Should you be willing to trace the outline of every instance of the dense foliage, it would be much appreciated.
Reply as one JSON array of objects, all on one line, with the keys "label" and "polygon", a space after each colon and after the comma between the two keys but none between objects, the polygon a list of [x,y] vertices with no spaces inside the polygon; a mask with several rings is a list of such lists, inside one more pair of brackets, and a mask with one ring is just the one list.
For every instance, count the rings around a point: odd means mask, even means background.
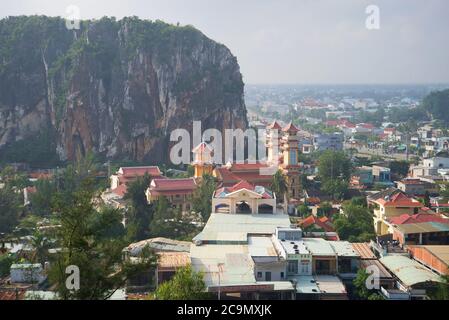
[{"label": "dense foliage", "polygon": [[352,242],[366,242],[374,239],[375,235],[372,214],[365,204],[362,204],[359,200],[355,199],[344,204],[343,209],[344,214],[337,216],[334,221],[334,225],[336,230],[339,235],[340,239]]},{"label": "dense foliage", "polygon": [[206,286],[203,280],[203,274],[194,271],[191,266],[188,266],[183,268],[178,269],[174,277],[169,281],[165,282],[159,286],[155,294],[155,298],[159,300],[202,300],[210,296],[205,292]]}]

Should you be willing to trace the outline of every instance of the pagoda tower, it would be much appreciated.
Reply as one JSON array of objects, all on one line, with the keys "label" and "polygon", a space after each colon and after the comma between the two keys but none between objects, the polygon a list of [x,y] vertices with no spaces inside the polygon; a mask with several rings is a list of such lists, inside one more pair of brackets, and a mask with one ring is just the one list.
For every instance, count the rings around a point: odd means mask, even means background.
[{"label": "pagoda tower", "polygon": [[298,161],[299,151],[299,139],[298,134],[299,130],[293,123],[289,123],[286,127],[282,129],[283,135],[281,141],[280,148],[283,156],[283,160],[281,164],[280,163],[280,168],[286,177],[287,182],[288,186],[288,198],[299,198],[301,194],[300,171],[300,166]]},{"label": "pagoda tower", "polygon": [[203,142],[192,150],[194,158],[192,165],[195,169],[194,176],[195,179],[201,179],[204,174],[208,174],[212,175],[214,167],[212,151],[213,153],[212,149],[207,143]]}]

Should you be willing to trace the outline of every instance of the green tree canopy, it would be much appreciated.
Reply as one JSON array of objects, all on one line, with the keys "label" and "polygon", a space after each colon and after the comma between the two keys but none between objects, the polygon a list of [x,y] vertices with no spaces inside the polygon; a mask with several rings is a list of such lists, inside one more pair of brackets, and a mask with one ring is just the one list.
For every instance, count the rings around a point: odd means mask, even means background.
[{"label": "green tree canopy", "polygon": [[423,99],[422,107],[431,115],[433,119],[436,119],[445,122],[447,128],[449,121],[449,89],[439,91],[435,91],[431,93]]},{"label": "green tree canopy", "polygon": [[[50,273],[50,283],[54,285],[61,299],[101,300],[109,298],[116,290],[124,285],[129,278],[141,272],[155,267],[156,256],[147,250],[137,263],[122,259],[122,249],[128,245],[122,223],[123,215],[118,209],[102,208],[98,211],[94,206],[92,198],[95,193],[92,187],[93,183],[91,179],[87,178],[81,182],[80,187],[68,195],[61,196],[59,193],[56,197],[53,210],[60,220],[62,226],[58,229],[57,240],[62,249],[54,259]],[[80,271],[80,289],[76,291],[69,291],[66,286],[67,275],[65,270],[69,266],[77,266]]]},{"label": "green tree canopy", "polygon": [[214,192],[216,188],[216,181],[214,177],[208,174],[203,175],[198,187],[194,194],[192,204],[192,209],[197,213],[201,214],[203,221],[207,221],[208,220],[212,210],[212,197]]},{"label": "green tree canopy", "polygon": [[351,242],[364,242],[369,241],[375,238],[374,228],[372,215],[368,208],[365,206],[358,205],[357,202],[352,202],[344,204],[343,209],[344,214],[337,216],[334,221],[334,225],[339,236],[343,240],[347,240]]},{"label": "green tree canopy", "polygon": [[128,185],[127,192],[123,198],[129,202],[130,207],[126,214],[128,235],[133,240],[138,241],[146,239],[150,236],[150,232],[149,228],[154,214],[154,207],[148,203],[145,193],[150,184],[151,180],[149,175],[145,174],[143,177],[139,177]]},{"label": "green tree canopy", "polygon": [[161,300],[199,300],[207,298],[209,295],[205,292],[206,286],[203,280],[203,274],[194,271],[191,266],[178,269],[172,280],[163,283],[159,286],[155,294],[156,299]]}]

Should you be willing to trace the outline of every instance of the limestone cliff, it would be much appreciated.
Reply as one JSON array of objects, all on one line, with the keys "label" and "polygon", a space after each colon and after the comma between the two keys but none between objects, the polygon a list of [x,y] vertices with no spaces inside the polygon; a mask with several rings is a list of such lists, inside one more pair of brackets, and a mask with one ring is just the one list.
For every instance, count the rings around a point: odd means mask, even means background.
[{"label": "limestone cliff", "polygon": [[45,156],[53,152],[62,160],[72,160],[90,150],[105,158],[158,162],[167,160],[169,133],[176,128],[191,129],[193,120],[201,120],[204,128],[247,128],[246,110],[243,98],[243,83],[237,60],[226,47],[211,40],[193,27],[179,27],[160,22],[143,21],[136,18],[125,18],[119,21],[109,18],[93,21],[83,21],[79,30],[68,30],[63,19],[38,16],[26,17],[10,17],[0,21],[0,159],[23,161],[28,156]]}]

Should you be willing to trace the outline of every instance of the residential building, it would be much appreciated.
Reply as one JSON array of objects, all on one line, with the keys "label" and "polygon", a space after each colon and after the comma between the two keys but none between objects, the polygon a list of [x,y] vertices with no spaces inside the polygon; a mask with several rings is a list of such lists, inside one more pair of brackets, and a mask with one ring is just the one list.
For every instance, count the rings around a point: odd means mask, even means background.
[{"label": "residential building", "polygon": [[397,287],[400,291],[400,293],[408,295],[408,298],[414,300],[423,300],[428,299],[428,294],[427,290],[435,288],[440,281],[440,277],[435,273],[425,268],[419,263],[405,256],[399,255],[389,255],[381,258],[379,260],[389,271],[395,278],[398,282]]},{"label": "residential building", "polygon": [[183,212],[190,212],[192,206],[192,202],[194,193],[198,187],[196,180],[193,178],[186,178],[184,179],[153,179],[150,185],[147,189],[145,194],[149,203],[156,201],[162,196],[166,198],[173,208],[177,208]]},{"label": "residential building", "polygon": [[418,213],[423,206],[423,204],[417,200],[409,197],[403,192],[395,188],[389,188],[389,189],[379,192],[373,195],[367,196],[368,204],[373,208],[374,214],[374,222],[376,233],[379,235],[391,234],[392,231],[389,219],[393,217],[397,217],[406,214],[410,215]]},{"label": "residential building", "polygon": [[437,185],[421,179],[415,178],[408,178],[397,182],[397,188],[405,193],[410,196],[422,196],[426,194],[427,191],[429,194],[434,193],[438,191],[438,189]]},{"label": "residential building", "polygon": [[315,151],[321,151],[330,150],[339,151],[343,150],[343,147],[344,137],[343,133],[337,132],[329,134],[318,134],[314,135],[313,144],[315,148]]},{"label": "residential building", "polygon": [[110,189],[113,190],[117,188],[122,185],[126,185],[131,182],[135,180],[139,177],[143,177],[146,174],[153,179],[161,179],[163,175],[158,166],[146,166],[144,167],[121,167],[115,174],[110,177],[111,184]]}]

